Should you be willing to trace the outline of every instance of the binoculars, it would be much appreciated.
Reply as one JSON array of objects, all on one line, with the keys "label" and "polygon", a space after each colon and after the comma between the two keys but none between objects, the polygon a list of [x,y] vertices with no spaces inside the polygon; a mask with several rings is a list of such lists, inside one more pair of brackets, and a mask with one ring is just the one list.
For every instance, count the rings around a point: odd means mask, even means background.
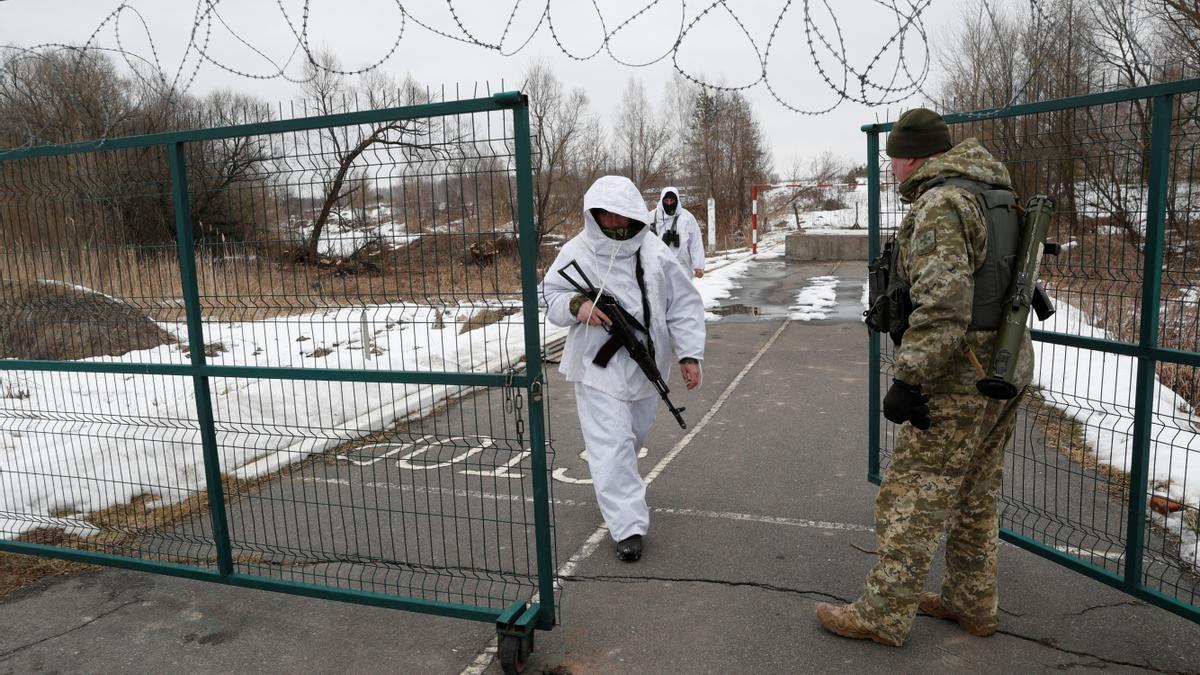
[{"label": "binoculars", "polygon": [[661,238],[664,243],[670,246],[679,247],[680,245],[680,234],[674,229],[663,232]]}]

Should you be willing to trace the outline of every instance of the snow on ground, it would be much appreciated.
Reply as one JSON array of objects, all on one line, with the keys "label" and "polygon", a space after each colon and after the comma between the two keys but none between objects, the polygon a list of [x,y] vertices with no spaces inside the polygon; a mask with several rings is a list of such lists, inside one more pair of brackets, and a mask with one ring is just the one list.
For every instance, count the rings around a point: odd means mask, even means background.
[{"label": "snow on ground", "polygon": [[[1133,433],[1137,363],[1136,358],[1035,341],[1037,365],[1034,382],[1047,402],[1074,419],[1081,425],[1087,443],[1098,461],[1127,473],[1132,470]],[[1148,481],[1150,491],[1186,505],[1195,511],[1200,506],[1200,419],[1182,397],[1161,383],[1156,376],[1153,391],[1154,401]],[[1068,303],[1056,299],[1057,313],[1049,320],[1039,325],[1040,329],[1100,339],[1115,339],[1102,329],[1092,326],[1084,314]],[[1151,511],[1155,519],[1181,540],[1181,558],[1193,567],[1200,568],[1200,525],[1184,523],[1181,511],[1165,516]]]},{"label": "snow on ground", "polygon": [[828,317],[829,313],[836,305],[836,289],[838,285],[838,278],[833,276],[819,276],[809,279],[808,285],[797,294],[794,305],[789,308],[789,319],[805,321],[824,319]]},{"label": "snow on ground", "polygon": [[[371,242],[377,240],[386,247],[394,249],[411,243],[420,238],[422,234],[409,234],[405,225],[389,221],[365,227],[352,227],[337,221],[332,213],[322,232],[318,248],[319,255],[331,258],[345,258],[355,253]],[[306,224],[293,228],[297,235],[306,242],[313,231],[312,225]]]},{"label": "snow on ground", "polygon": [[[1147,225],[1148,184],[1140,183],[1087,180],[1075,183],[1076,207],[1083,218],[1109,221],[1122,212],[1129,226],[1144,236]],[[1185,181],[1174,181],[1167,197],[1176,213],[1200,212],[1200,190],[1196,184]],[[1098,233],[1108,235],[1123,235],[1127,231],[1118,223],[1097,227]]]},{"label": "snow on ground", "polygon": [[[0,374],[0,392],[20,392],[0,399],[0,513],[22,514],[21,520],[0,518],[0,536],[14,536],[39,524],[54,524],[81,535],[93,530],[83,519],[87,513],[127,502],[150,490],[161,504],[176,502],[204,487],[204,469],[192,380],[182,377],[61,372],[7,373]],[[517,365],[524,353],[524,331],[520,313],[460,335],[464,323],[485,307],[472,305],[437,307],[400,304],[373,306],[244,323],[204,322],[207,342],[220,342],[224,351],[208,357],[209,364],[303,368],[500,372]],[[424,415],[449,393],[449,387],[245,378],[211,378],[210,385],[223,471],[244,479],[259,476],[401,420]],[[132,363],[186,363],[187,357],[176,344],[93,360]],[[547,341],[566,332],[547,325]],[[180,334],[182,326],[164,325]]]},{"label": "snow on ground", "polygon": [[[866,232],[867,220],[867,187],[863,184],[851,188],[843,187],[825,188],[826,197],[839,199],[847,207],[833,210],[801,210],[798,214],[789,212],[785,209],[769,219],[764,228],[768,230],[783,229],[797,230],[801,229],[809,233],[830,234],[852,234],[857,231]],[[860,226],[858,230],[852,229],[856,221]],[[787,190],[780,189],[781,194]]]},{"label": "snow on ground", "polygon": [[123,305],[127,305],[130,303],[99,291],[79,285],[58,280],[48,279],[37,279],[38,283],[45,285],[66,288],[79,292],[99,296],[111,301],[116,304]]},{"label": "snow on ground", "polygon": [[783,259],[785,255],[785,249],[781,242],[777,246],[774,243],[762,244],[760,242],[759,252],[756,256],[757,261]]}]

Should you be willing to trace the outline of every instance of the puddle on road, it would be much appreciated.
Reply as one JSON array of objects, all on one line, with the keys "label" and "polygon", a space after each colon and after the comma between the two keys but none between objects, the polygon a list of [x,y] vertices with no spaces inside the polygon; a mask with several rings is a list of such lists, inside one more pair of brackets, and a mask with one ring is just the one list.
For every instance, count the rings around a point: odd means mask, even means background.
[{"label": "puddle on road", "polygon": [[[720,306],[706,309],[711,321],[728,322],[743,322],[784,319],[789,317],[809,323],[828,324],[833,323],[862,322],[862,295],[865,282],[865,272],[832,269],[825,272],[811,265],[789,263],[773,260],[754,264],[747,275],[737,280],[737,286]],[[811,296],[813,291],[821,290],[820,307],[816,307],[812,298],[805,298],[808,304],[814,304],[809,310],[799,297],[807,288]]]},{"label": "puddle on road", "polygon": [[738,303],[732,303],[734,304],[724,305],[707,310],[711,313],[721,317],[740,316],[755,318],[783,318],[788,312],[786,307],[770,306],[765,307],[759,306],[754,306]]}]

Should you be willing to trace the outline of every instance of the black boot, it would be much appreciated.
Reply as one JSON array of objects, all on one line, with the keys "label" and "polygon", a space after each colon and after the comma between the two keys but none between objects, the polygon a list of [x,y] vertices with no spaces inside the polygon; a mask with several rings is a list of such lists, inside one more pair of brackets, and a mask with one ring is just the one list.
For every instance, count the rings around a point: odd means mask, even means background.
[{"label": "black boot", "polygon": [[641,558],[643,537],[642,535],[633,535],[617,543],[616,547],[618,560],[629,562],[637,561]]}]

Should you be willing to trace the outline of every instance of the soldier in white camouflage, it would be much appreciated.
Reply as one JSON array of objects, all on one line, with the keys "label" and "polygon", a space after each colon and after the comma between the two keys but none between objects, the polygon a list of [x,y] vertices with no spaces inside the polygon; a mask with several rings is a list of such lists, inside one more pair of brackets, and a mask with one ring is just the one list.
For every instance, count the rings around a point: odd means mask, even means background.
[{"label": "soldier in white camouflage", "polygon": [[[817,604],[816,614],[822,626],[836,634],[900,647],[906,640],[918,608],[931,616],[953,620],[974,636],[992,635],[998,626],[997,559],[998,525],[997,498],[1002,482],[1003,453],[1014,428],[1016,410],[1034,369],[1032,346],[1026,333],[1013,380],[1023,393],[1008,401],[986,398],[976,390],[977,373],[971,359],[989,359],[997,333],[993,330],[970,330],[977,273],[987,256],[988,223],[975,196],[961,185],[944,182],[951,177],[1011,189],[1009,171],[973,138],[952,146],[946,122],[934,112],[920,107],[902,114],[888,137],[887,147],[902,199],[912,204],[897,233],[899,275],[910,284],[912,310],[896,352],[894,382],[883,402],[885,416],[900,426],[893,455],[877,497],[875,512],[878,560],[867,576],[864,593],[850,605]],[[941,535],[946,534],[946,570],[939,593],[923,592]]]}]

